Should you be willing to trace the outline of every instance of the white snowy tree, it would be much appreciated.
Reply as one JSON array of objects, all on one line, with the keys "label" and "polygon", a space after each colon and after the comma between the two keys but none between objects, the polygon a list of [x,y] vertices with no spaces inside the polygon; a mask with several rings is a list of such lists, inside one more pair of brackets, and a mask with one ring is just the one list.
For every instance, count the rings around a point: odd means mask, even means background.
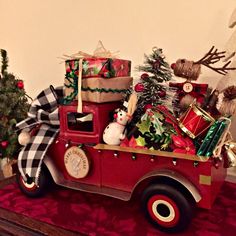
[{"label": "white snowy tree", "polygon": [[[226,44],[226,59],[224,60],[228,60],[236,54],[236,29],[231,36]],[[234,28],[232,27],[236,26],[236,8],[235,8],[230,18],[228,26],[230,28]]]},{"label": "white snowy tree", "polygon": [[[230,60],[232,61],[230,65],[230,67],[236,67],[236,30],[235,30],[226,43],[225,48],[225,50],[226,52],[224,61],[228,61]],[[232,85],[236,86],[236,70],[230,70],[226,75],[221,78],[217,86],[217,88],[220,92],[221,91],[227,87]],[[236,28],[236,8],[235,8],[229,20],[228,27],[231,28]]]}]

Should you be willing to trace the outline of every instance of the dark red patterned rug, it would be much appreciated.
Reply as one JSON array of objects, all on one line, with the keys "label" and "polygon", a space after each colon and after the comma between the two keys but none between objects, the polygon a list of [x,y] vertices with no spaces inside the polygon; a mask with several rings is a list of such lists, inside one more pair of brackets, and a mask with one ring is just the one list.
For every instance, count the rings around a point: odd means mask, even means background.
[{"label": "dark red patterned rug", "polygon": [[[107,197],[70,190],[62,188],[58,188],[53,191],[42,198],[38,199],[30,199],[21,194],[16,184],[10,184],[0,190],[0,207],[32,218],[41,221],[60,227],[92,236],[157,236],[155,235],[163,236],[168,234],[162,233],[152,227],[144,218],[140,211],[137,199],[130,202],[125,202]],[[198,210],[194,219],[188,230],[181,234],[175,235],[188,236],[232,236],[236,234],[236,184],[225,182],[212,210]]]}]

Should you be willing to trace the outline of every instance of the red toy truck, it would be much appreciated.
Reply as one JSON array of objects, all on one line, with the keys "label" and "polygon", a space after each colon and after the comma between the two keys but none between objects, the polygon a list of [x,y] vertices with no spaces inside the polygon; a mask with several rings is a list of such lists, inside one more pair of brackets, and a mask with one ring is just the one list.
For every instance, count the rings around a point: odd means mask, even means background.
[{"label": "red toy truck", "polygon": [[186,155],[169,152],[149,150],[107,145],[102,143],[102,137],[104,129],[109,122],[109,113],[118,108],[120,104],[116,102],[98,104],[86,102],[83,103],[83,114],[76,113],[77,103],[74,102],[69,105],[62,105],[59,107],[60,121],[60,132],[54,142],[50,147],[44,160],[44,164],[41,171],[38,186],[33,182],[29,183],[25,182],[19,173],[17,176],[17,180],[22,191],[27,195],[33,197],[40,195],[45,191],[50,176],[56,184],[82,191],[101,194],[127,201],[135,194],[139,194],[142,206],[148,219],[161,230],[169,232],[176,232],[184,229],[190,223],[194,206],[209,209],[211,208],[225,178],[226,174],[226,170],[223,165],[223,161],[207,157],[201,157],[193,155]]}]

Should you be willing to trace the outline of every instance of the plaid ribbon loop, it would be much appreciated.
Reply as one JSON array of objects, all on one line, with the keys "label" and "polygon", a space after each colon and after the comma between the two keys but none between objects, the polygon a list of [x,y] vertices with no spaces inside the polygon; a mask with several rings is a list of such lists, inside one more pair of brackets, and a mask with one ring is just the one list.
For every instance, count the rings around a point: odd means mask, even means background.
[{"label": "plaid ribbon loop", "polygon": [[34,100],[31,105],[28,114],[28,118],[27,118],[16,125],[17,130],[27,129],[31,129],[36,126],[40,125],[39,130],[32,136],[30,141],[20,152],[18,156],[18,164],[19,170],[24,180],[27,181],[28,178],[33,178],[35,183],[37,184],[43,159],[49,147],[53,142],[59,130],[60,121],[59,123],[58,104],[58,98],[62,92],[62,87],[55,90],[51,85],[50,87],[42,91]]}]

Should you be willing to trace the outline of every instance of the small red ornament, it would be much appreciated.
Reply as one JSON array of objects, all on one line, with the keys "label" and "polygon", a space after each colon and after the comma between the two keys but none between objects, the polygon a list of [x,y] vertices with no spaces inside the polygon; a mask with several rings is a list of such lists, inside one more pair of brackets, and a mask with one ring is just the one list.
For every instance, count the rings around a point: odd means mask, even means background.
[{"label": "small red ornament", "polygon": [[16,85],[19,89],[23,89],[24,88],[24,84],[23,81],[18,81]]},{"label": "small red ornament", "polygon": [[144,90],[144,85],[141,83],[137,83],[134,88],[135,91],[138,92],[143,92]]},{"label": "small red ornament", "polygon": [[171,65],[171,69],[173,69],[174,70],[176,66],[176,63],[172,63]]},{"label": "small red ornament", "polygon": [[5,140],[1,142],[1,146],[4,150],[5,149],[8,147],[9,143],[7,140]]},{"label": "small red ornament", "polygon": [[150,77],[149,76],[147,73],[143,73],[141,76],[141,79],[144,80]]},{"label": "small red ornament", "polygon": [[154,107],[150,104],[146,104],[144,107],[145,112],[147,109],[152,109]]},{"label": "small red ornament", "polygon": [[70,73],[71,72],[71,68],[69,67],[70,66],[66,67],[66,73]]},{"label": "small red ornament", "polygon": [[157,95],[161,98],[165,97],[166,95],[166,91],[162,90],[161,90],[157,92]]}]

